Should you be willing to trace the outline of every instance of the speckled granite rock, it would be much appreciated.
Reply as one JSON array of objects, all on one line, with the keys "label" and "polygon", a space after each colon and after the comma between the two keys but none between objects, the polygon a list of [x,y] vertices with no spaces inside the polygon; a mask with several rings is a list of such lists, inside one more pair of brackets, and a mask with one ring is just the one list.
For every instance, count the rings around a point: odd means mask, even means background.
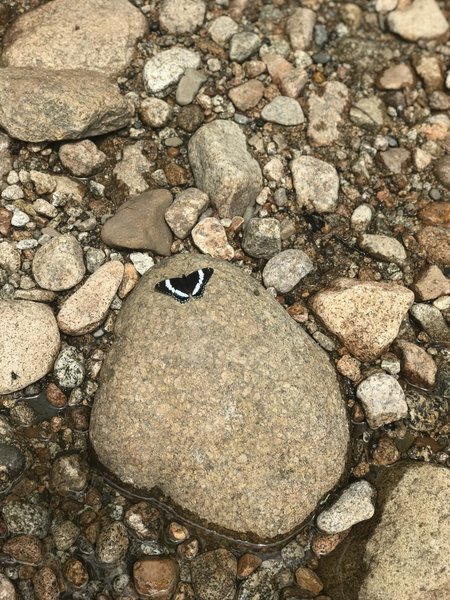
[{"label": "speckled granite rock", "polygon": [[[116,324],[116,341],[102,369],[101,382],[92,413],[90,436],[98,459],[124,482],[138,488],[150,489],[157,486],[177,504],[199,516],[202,521],[245,535],[249,531],[261,538],[272,538],[289,531],[309,515],[322,495],[336,484],[344,468],[348,438],[348,425],[334,370],[323,352],[286,314],[280,306],[260,285],[241,270],[220,260],[191,254],[176,256],[154,267],[141,281],[125,303]],[[215,269],[202,299],[180,304],[174,298],[154,292],[154,285],[164,278],[179,276],[208,265]],[[152,326],[143,328],[143,321]]]}]

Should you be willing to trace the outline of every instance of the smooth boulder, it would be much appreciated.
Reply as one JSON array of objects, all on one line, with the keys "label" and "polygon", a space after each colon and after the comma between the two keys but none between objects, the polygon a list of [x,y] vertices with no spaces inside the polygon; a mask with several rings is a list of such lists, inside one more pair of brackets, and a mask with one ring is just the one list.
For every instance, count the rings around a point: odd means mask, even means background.
[{"label": "smooth boulder", "polygon": [[[114,343],[101,371],[99,390],[94,403],[90,431],[92,445],[101,463],[120,480],[131,487],[148,491],[158,488],[176,505],[196,516],[200,522],[231,531],[241,537],[274,538],[285,534],[308,517],[323,494],[335,486],[344,471],[349,433],[345,409],[334,370],[323,350],[296,324],[262,286],[242,270],[223,261],[206,256],[188,254],[175,256],[150,269],[126,301],[116,323]],[[201,299],[192,299],[184,304],[155,290],[155,285],[163,279],[177,277],[208,266],[215,269]]]}]

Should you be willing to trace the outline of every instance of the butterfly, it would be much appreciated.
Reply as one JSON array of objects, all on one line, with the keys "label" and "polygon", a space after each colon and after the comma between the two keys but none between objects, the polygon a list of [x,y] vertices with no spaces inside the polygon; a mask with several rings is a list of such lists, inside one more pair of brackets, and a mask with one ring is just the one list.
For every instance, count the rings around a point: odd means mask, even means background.
[{"label": "butterfly", "polygon": [[181,303],[186,303],[191,297],[196,299],[202,297],[204,293],[206,285],[214,272],[214,268],[206,268],[202,269],[199,269],[187,275],[175,278],[162,280],[155,285],[155,290],[161,293],[171,296]]}]

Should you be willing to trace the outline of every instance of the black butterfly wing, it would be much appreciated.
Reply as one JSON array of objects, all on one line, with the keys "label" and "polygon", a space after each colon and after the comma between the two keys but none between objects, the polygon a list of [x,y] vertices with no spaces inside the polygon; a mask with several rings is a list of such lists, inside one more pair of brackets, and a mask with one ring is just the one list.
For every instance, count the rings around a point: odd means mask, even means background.
[{"label": "black butterfly wing", "polygon": [[186,277],[178,277],[180,278],[175,278],[163,280],[159,282],[155,286],[155,290],[159,292],[170,296],[174,298],[179,302],[184,303],[188,301],[190,296],[189,292],[186,289],[185,281]]},{"label": "black butterfly wing", "polygon": [[187,302],[191,296],[194,298],[199,298],[203,296],[206,285],[214,271],[212,268],[203,268],[195,271],[185,276],[163,280],[155,285],[155,290],[165,294],[171,296],[181,303]]},{"label": "black butterfly wing", "polygon": [[205,289],[206,285],[210,279],[215,269],[209,268],[204,268],[197,271],[188,275],[188,278],[192,276],[192,275],[196,275],[196,281],[193,289],[191,293],[193,298],[199,298],[203,296]]}]

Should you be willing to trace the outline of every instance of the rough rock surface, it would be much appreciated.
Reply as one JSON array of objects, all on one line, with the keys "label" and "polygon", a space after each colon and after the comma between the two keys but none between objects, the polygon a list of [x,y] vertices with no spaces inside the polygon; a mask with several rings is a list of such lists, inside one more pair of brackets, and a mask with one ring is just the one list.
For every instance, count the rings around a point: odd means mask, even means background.
[{"label": "rough rock surface", "polygon": [[447,33],[449,28],[448,23],[435,0],[414,0],[411,4],[407,3],[406,7],[389,13],[387,20],[390,30],[408,41],[429,40],[441,37]]},{"label": "rough rock surface", "polygon": [[13,137],[30,142],[53,141],[82,138],[104,134],[121,128],[129,124],[132,113],[130,105],[125,98],[120,95],[118,88],[103,75],[93,71],[75,70],[55,70],[36,68],[11,68],[0,69],[0,125]]},{"label": "rough rock surface", "polygon": [[[192,255],[177,256],[153,268],[141,281],[123,307],[116,324],[116,342],[103,367],[100,388],[93,407],[90,436],[99,460],[125,482],[139,488],[152,489],[156,484],[176,503],[206,521],[245,535],[248,530],[261,537],[274,537],[291,529],[309,514],[322,494],[335,485],[344,468],[348,434],[348,426],[334,371],[323,352],[287,315],[259,284],[235,267],[211,258]],[[155,284],[162,279],[181,275],[211,265],[215,270],[202,299],[183,304],[154,291]],[[151,328],[142,328],[142,318],[153,324]],[[202,315],[202,328],[198,327],[199,309]],[[162,338],[172,341],[161,346]]]},{"label": "rough rock surface", "polygon": [[316,146],[328,146],[339,139],[340,133],[339,127],[344,122],[343,113],[349,98],[349,90],[342,82],[336,81],[331,81],[325,84],[324,89],[320,94],[312,94],[309,99],[308,108],[308,128],[307,133],[312,142]]},{"label": "rough rock surface", "polygon": [[26,13],[16,20],[5,36],[2,58],[4,66],[19,67],[35,67],[59,70],[66,69],[83,69],[100,71],[110,75],[116,75],[123,71],[132,58],[136,41],[147,31],[147,22],[143,14],[127,0],[54,0]]},{"label": "rough rock surface", "polygon": [[21,300],[0,300],[0,395],[10,393],[24,388],[47,374],[51,369],[58,354],[60,342],[58,328],[52,311],[47,305]]},{"label": "rough rock surface", "polygon": [[291,167],[298,204],[300,208],[306,207],[307,209],[314,210],[321,213],[333,211],[336,206],[338,200],[339,184],[339,177],[336,170],[333,165],[314,157],[305,155],[292,160]]},{"label": "rough rock surface", "polygon": [[196,69],[200,66],[201,60],[199,54],[185,48],[178,47],[174,47],[157,54],[148,60],[145,65],[143,74],[146,87],[151,93],[157,93],[166,92],[170,87],[178,82],[188,68]]},{"label": "rough rock surface", "polygon": [[212,123],[202,126],[192,137],[189,142],[189,158],[197,186],[209,195],[211,201],[217,209],[221,217],[231,217],[242,214],[249,205],[253,204],[262,187],[262,175],[259,163],[248,153],[245,136],[237,124],[227,121],[221,121],[217,120]]},{"label": "rough rock surface", "polygon": [[354,356],[361,360],[372,360],[380,356],[383,352],[397,336],[401,322],[414,300],[414,294],[406,288],[395,284],[353,280],[341,278],[335,281],[332,288],[321,291],[312,298],[310,302],[311,308],[323,322],[328,329],[335,334]]},{"label": "rough rock surface", "polygon": [[369,519],[373,516],[375,511],[374,502],[376,496],[376,492],[369,482],[362,480],[351,484],[345,488],[337,500],[328,508],[319,514],[316,521],[318,528],[329,534],[334,534],[342,532],[348,529],[356,523]]},{"label": "rough rock surface", "polygon": [[159,20],[160,25],[163,30],[175,35],[193,33],[196,29],[202,25],[204,18],[206,8],[203,0],[164,0],[160,9]]},{"label": "rough rock surface", "polygon": [[36,251],[32,265],[33,274],[36,281],[41,287],[48,290],[57,291],[69,289],[73,287],[83,279],[85,268],[82,248],[76,238],[70,234],[56,236]]}]

